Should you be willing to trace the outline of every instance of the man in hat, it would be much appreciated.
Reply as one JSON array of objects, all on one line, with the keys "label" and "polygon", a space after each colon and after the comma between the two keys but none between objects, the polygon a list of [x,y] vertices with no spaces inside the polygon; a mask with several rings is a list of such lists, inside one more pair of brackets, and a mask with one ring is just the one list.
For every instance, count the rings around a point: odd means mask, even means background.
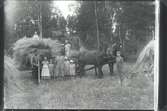
[{"label": "man in hat", "polygon": [[36,52],[33,57],[32,55],[32,64],[31,62],[32,66],[32,74],[34,78],[38,78],[38,56]]}]

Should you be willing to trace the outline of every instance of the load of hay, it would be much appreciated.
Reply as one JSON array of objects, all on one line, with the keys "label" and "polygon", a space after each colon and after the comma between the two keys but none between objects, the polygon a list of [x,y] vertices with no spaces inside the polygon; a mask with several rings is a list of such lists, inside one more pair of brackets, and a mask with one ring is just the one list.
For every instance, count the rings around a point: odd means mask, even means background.
[{"label": "load of hay", "polygon": [[139,55],[135,64],[133,68],[132,69],[133,71],[131,72],[136,73],[143,73],[150,77],[152,78],[150,79],[153,79],[154,67],[154,52],[155,40],[151,40],[144,48]]},{"label": "load of hay", "polygon": [[17,41],[16,42],[14,45],[13,49],[14,51],[14,56],[13,54],[14,59],[17,64],[18,67],[22,69],[24,69],[30,67],[30,59],[32,55],[36,52],[39,55],[43,56],[52,57],[57,55],[61,53],[60,52],[64,49],[63,48],[62,42],[61,44],[58,40],[53,40],[49,38],[41,39],[37,40],[32,38],[22,38]]}]

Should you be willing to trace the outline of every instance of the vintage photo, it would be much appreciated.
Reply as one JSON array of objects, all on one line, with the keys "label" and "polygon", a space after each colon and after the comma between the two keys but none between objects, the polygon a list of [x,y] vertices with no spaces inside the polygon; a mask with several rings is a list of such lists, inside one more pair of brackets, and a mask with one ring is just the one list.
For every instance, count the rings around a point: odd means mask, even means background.
[{"label": "vintage photo", "polygon": [[50,0],[46,1],[42,0],[5,0],[4,3],[5,26],[4,57],[4,108],[7,109],[110,109],[151,110],[155,109],[156,91],[155,79],[158,77],[157,68],[158,66],[155,61],[158,57],[156,51],[158,37],[156,33],[156,1],[125,1],[112,1],[107,0],[99,1],[68,1]]}]

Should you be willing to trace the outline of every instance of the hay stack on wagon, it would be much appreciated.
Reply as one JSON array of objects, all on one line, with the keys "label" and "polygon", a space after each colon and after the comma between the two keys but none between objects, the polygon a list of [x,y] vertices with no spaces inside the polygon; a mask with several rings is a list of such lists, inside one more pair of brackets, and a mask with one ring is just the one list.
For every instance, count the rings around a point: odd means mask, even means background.
[{"label": "hay stack on wagon", "polygon": [[24,68],[22,69],[30,67],[30,59],[32,55],[36,52],[38,54],[42,56],[46,56],[49,57],[58,55],[63,50],[63,46],[62,43],[61,43],[57,40],[53,40],[48,38],[46,39],[41,39],[37,40],[32,38],[22,38],[15,42],[13,49],[14,51],[14,59],[16,62],[19,68]]}]

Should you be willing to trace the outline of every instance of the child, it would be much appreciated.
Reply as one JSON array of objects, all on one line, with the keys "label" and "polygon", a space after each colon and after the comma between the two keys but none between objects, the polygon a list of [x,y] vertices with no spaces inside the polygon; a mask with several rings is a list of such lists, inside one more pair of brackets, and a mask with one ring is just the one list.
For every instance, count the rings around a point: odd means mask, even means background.
[{"label": "child", "polygon": [[68,76],[70,75],[70,62],[67,58],[65,61],[65,75]]},{"label": "child", "polygon": [[43,66],[42,69],[42,74],[41,75],[43,79],[50,78],[49,67],[48,66],[49,62],[47,61],[47,57],[44,57],[44,61],[42,61]]},{"label": "child", "polygon": [[117,72],[120,78],[121,85],[122,87],[123,75],[123,58],[121,56],[121,52],[120,51],[116,51],[116,66]]},{"label": "child", "polygon": [[52,79],[54,75],[54,67],[53,60],[51,58],[49,63],[48,67],[49,65],[49,70],[51,77]]},{"label": "child", "polygon": [[76,69],[75,71],[76,67],[75,64],[73,60],[70,60],[70,74],[71,76],[75,76],[75,74],[76,72],[75,73]]}]

